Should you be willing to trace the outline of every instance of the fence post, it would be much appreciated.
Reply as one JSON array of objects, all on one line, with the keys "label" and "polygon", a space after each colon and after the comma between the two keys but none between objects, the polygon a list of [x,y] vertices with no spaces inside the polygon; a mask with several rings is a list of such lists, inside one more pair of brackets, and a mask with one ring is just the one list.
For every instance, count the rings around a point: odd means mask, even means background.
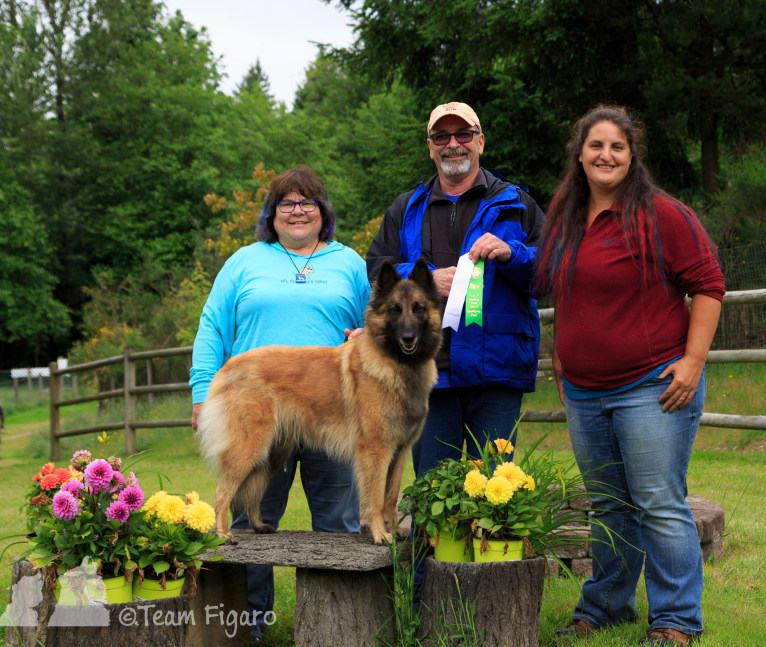
[{"label": "fence post", "polygon": [[13,378],[14,396],[16,406],[17,405],[19,404],[19,393],[18,378]]},{"label": "fence post", "polygon": [[27,370],[27,390],[31,400],[32,388],[32,369],[28,367]]},{"label": "fence post", "polygon": [[49,367],[50,374],[49,379],[50,415],[50,443],[51,461],[57,461],[60,457],[60,441],[59,437],[60,427],[60,411],[58,406],[60,386],[59,377],[54,373],[58,367],[57,362],[50,362]]},{"label": "fence post", "polygon": [[136,416],[136,396],[131,391],[136,385],[136,372],[135,361],[131,358],[134,350],[133,347],[129,346],[125,348],[124,359],[124,395],[125,417],[124,424],[125,446],[125,451],[126,455],[131,455],[135,453],[137,449],[136,440],[136,431],[132,424],[135,420]]},{"label": "fence post", "polygon": [[[147,357],[146,364],[146,372],[147,386],[153,386],[153,378],[152,359]],[[150,392],[148,395],[148,403],[151,405],[153,402],[153,394]]]}]

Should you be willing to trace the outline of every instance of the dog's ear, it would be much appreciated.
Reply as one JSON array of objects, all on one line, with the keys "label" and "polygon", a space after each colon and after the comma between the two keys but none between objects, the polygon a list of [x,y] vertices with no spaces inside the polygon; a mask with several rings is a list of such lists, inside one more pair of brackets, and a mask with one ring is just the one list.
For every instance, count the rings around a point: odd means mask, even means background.
[{"label": "dog's ear", "polygon": [[438,302],[438,295],[435,283],[431,272],[425,260],[421,256],[415,264],[409,278],[415,282],[426,294],[434,302]]},{"label": "dog's ear", "polygon": [[382,264],[375,282],[371,301],[374,307],[376,307],[385,300],[394,287],[401,279],[401,278],[391,262],[385,259]]}]

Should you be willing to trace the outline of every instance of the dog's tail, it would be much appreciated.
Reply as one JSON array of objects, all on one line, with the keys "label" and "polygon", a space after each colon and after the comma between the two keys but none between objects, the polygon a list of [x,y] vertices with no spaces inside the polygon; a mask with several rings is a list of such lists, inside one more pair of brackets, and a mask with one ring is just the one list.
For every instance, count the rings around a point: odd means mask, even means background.
[{"label": "dog's tail", "polygon": [[232,439],[227,432],[228,426],[227,414],[222,399],[214,395],[209,395],[202,408],[198,425],[198,429],[201,451],[202,455],[216,474],[221,472],[221,457],[229,448]]}]

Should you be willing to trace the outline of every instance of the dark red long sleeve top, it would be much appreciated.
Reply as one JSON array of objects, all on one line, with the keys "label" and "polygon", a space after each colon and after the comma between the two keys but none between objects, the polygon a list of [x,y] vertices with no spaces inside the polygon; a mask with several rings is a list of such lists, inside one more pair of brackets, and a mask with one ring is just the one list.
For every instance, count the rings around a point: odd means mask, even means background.
[{"label": "dark red long sleeve top", "polygon": [[634,253],[627,244],[620,222],[620,206],[616,204],[599,214],[585,234],[578,250],[570,289],[562,294],[556,293],[557,327],[556,349],[566,378],[575,385],[596,390],[606,390],[629,384],[639,379],[656,367],[684,353],[690,317],[684,296],[702,294],[722,301],[725,282],[714,252],[700,223],[688,209],[685,214],[679,206],[664,196],[657,195],[655,201],[663,273],[648,271],[644,280]]}]

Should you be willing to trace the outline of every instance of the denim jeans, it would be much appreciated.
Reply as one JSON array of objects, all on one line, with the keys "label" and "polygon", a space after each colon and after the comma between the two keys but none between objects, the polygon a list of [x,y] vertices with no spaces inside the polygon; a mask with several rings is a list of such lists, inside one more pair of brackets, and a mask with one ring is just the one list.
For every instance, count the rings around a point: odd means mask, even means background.
[{"label": "denim jeans", "polygon": [[[467,432],[466,426],[479,443],[483,444],[487,436],[493,440],[500,438],[508,439],[519,417],[523,391],[499,386],[478,386],[470,387],[435,389],[430,394],[429,411],[422,435],[412,451],[415,474],[419,476],[435,466],[444,458],[461,458],[464,441],[469,455],[478,456],[478,449]],[[425,554],[418,564],[414,575],[415,589],[415,603],[419,606],[424,568]],[[511,440],[515,445],[515,435]]]},{"label": "denim jeans", "polygon": [[[697,391],[688,406],[670,413],[662,411],[659,398],[671,382],[671,378],[653,379],[625,392],[605,397],[582,400],[567,399],[566,410],[570,436],[576,459],[590,493],[595,518],[622,537],[617,543],[617,553],[606,541],[606,533],[596,525],[592,526],[593,575],[585,583],[573,617],[597,627],[636,621],[635,591],[645,558],[645,578],[649,609],[649,628],[672,628],[691,635],[701,634],[703,627],[701,610],[702,564],[699,540],[693,516],[685,500],[687,493],[686,474],[705,398],[704,372]],[[604,493],[620,498],[624,503],[607,498]]]},{"label": "denim jeans", "polygon": [[505,387],[491,386],[434,389],[430,394],[429,411],[421,438],[413,448],[413,465],[417,476],[436,466],[444,458],[461,458],[464,441],[470,455],[478,455],[478,450],[466,430],[468,428],[481,445],[487,436],[491,439],[508,438],[519,416],[522,396],[521,391]]},{"label": "denim jeans", "polygon": [[[277,528],[286,508],[289,492],[295,476],[296,466],[300,461],[300,477],[312,517],[312,527],[313,531],[338,532],[356,532],[360,530],[357,492],[353,468],[348,464],[331,458],[324,453],[308,449],[301,449],[292,455],[270,481],[261,503],[261,513],[263,521]],[[261,635],[265,629],[264,615],[273,609],[274,599],[273,567],[268,566],[247,565],[248,608],[255,620],[250,629],[254,635]],[[246,529],[250,527],[247,513],[236,513],[231,528]]]}]

